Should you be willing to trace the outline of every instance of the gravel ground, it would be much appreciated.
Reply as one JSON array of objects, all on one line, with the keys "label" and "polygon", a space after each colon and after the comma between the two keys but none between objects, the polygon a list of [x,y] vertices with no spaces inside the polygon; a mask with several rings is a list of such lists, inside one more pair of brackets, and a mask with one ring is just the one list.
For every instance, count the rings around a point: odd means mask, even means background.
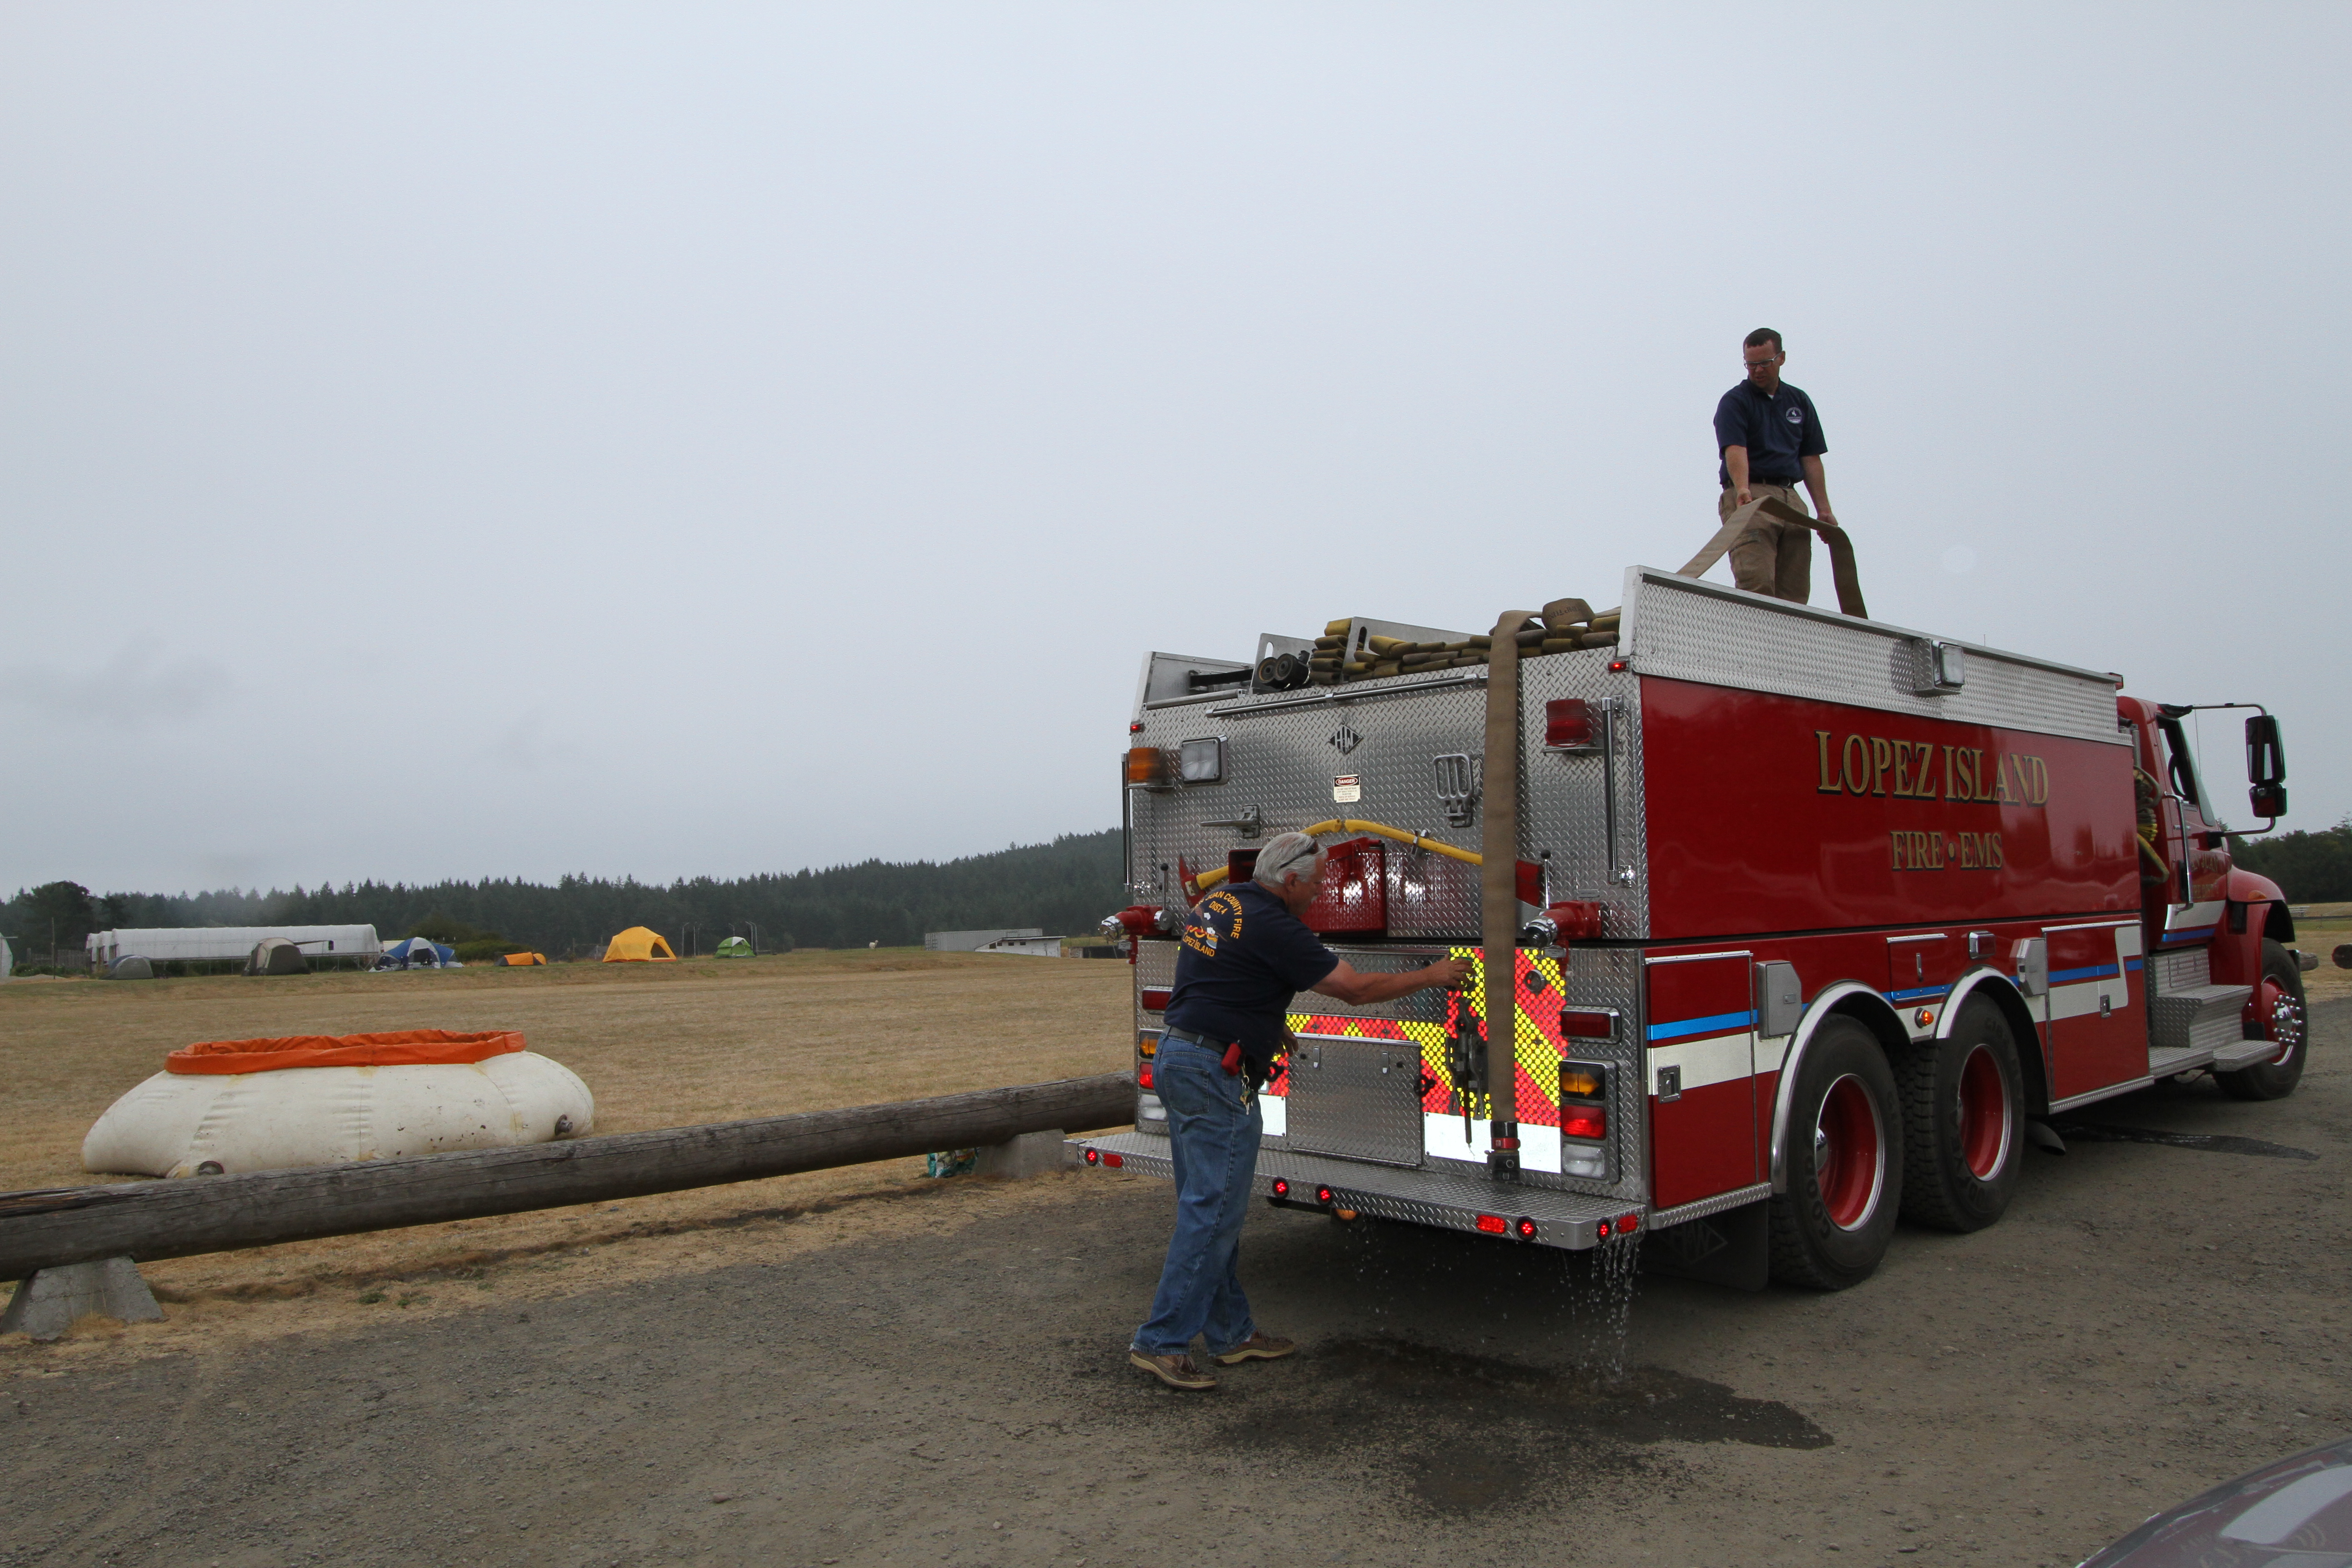
[{"label": "gravel ground", "polygon": [[[2345,1207],[2352,999],[2317,1005],[2315,1062],[2294,1099],[2264,1106],[2226,1100],[2207,1082],[2165,1086],[2090,1111],[2066,1158],[2036,1154],[2008,1218],[1972,1237],[1905,1231],[1877,1278],[1843,1294],[1735,1293],[1504,1244],[1261,1210],[1245,1242],[1245,1272],[1263,1321],[1303,1342],[1296,1359],[1230,1371],[1213,1395],[1169,1394],[1126,1369],[1120,1350],[1150,1290],[1168,1223],[1168,1190],[1124,1173],[1078,1173],[1008,1186],[959,1181],[745,1226],[664,1270],[536,1277],[526,1299],[499,1278],[418,1283],[419,1310],[208,1342],[187,1323],[0,1345],[0,1429],[11,1436],[12,1484],[0,1500],[0,1563],[377,1563],[454,1556],[491,1563],[2071,1563],[2152,1511],[2275,1456],[2352,1430]],[[678,1242],[618,1236],[598,1245],[617,1252]]]}]

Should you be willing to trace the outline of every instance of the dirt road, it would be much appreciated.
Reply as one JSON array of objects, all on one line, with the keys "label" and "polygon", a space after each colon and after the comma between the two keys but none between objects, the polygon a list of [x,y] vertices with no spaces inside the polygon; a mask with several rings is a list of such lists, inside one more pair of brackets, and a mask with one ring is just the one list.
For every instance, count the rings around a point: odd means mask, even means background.
[{"label": "dirt road", "polygon": [[2059,1159],[2037,1154],[2009,1217],[1973,1237],[1905,1231],[1877,1278],[1844,1294],[1737,1293],[1644,1279],[1628,1299],[1583,1258],[1261,1210],[1244,1246],[1260,1317],[1306,1344],[1295,1360],[1233,1371],[1214,1395],[1177,1396],[1143,1384],[1118,1355],[1155,1279],[1170,1197],[1157,1184],[1098,1171],[1003,1187],[957,1180],[744,1224],[665,1269],[567,1286],[562,1265],[687,1241],[635,1238],[412,1282],[413,1310],[207,1347],[183,1324],[0,1351],[0,1416],[13,1470],[0,1521],[0,1563],[373,1563],[459,1556],[490,1563],[2070,1563],[2147,1513],[2271,1457],[2352,1429],[2345,1172],[2352,1166],[2352,999],[2320,1004],[2314,1066],[2292,1100],[2240,1105],[2204,1084],[2160,1087],[2086,1115],[2111,1131]]}]

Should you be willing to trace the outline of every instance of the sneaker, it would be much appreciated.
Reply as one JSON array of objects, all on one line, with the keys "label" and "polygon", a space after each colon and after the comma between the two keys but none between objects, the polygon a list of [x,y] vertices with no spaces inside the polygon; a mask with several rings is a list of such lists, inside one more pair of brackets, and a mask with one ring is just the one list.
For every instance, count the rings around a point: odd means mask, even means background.
[{"label": "sneaker", "polygon": [[1219,1365],[1231,1366],[1251,1360],[1269,1360],[1279,1359],[1294,1353],[1297,1348],[1295,1342],[1269,1334],[1261,1330],[1254,1331],[1249,1340],[1227,1352],[1216,1354],[1213,1358]]},{"label": "sneaker", "polygon": [[1131,1364],[1152,1374],[1168,1386],[1181,1391],[1212,1391],[1218,1385],[1213,1375],[1198,1367],[1188,1353],[1152,1355],[1132,1347],[1129,1352]]}]

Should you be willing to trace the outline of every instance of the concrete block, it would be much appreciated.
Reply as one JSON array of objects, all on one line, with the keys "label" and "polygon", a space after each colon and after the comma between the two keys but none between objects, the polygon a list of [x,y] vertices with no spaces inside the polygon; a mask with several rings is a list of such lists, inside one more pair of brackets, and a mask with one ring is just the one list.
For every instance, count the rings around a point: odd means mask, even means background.
[{"label": "concrete block", "polygon": [[981,1148],[975,1174],[1000,1179],[1023,1178],[1058,1171],[1073,1162],[1074,1152],[1066,1147],[1064,1132],[1050,1131],[1021,1135],[1006,1142]]},{"label": "concrete block", "polygon": [[77,1318],[94,1313],[130,1322],[159,1321],[164,1316],[131,1258],[118,1258],[38,1270],[17,1284],[5,1313],[0,1313],[0,1332],[23,1331],[38,1342],[58,1339]]}]

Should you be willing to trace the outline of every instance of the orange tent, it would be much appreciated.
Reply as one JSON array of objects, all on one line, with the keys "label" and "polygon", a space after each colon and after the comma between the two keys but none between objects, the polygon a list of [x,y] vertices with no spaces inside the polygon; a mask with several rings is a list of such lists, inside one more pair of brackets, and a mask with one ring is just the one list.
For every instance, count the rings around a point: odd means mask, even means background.
[{"label": "orange tent", "polygon": [[676,962],[677,955],[664,938],[648,928],[637,925],[616,934],[608,944],[603,962]]},{"label": "orange tent", "polygon": [[548,962],[542,953],[525,952],[506,954],[495,962],[499,964],[509,966],[524,966],[543,965]]}]

